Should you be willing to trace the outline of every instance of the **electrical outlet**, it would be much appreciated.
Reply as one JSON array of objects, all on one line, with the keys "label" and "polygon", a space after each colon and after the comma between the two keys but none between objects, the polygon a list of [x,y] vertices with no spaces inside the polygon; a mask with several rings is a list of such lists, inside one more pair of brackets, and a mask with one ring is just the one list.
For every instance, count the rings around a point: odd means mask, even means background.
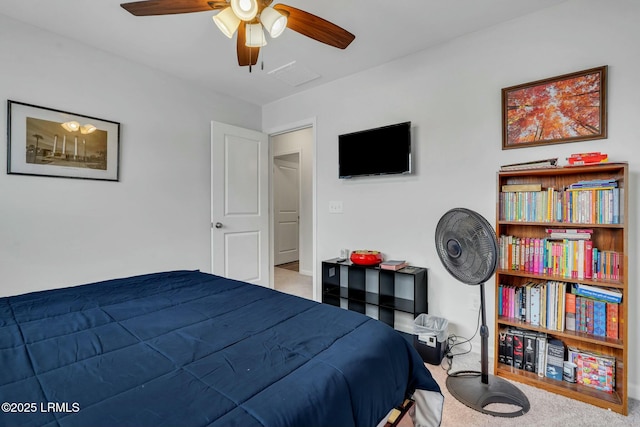
[{"label": "electrical outlet", "polygon": [[472,311],[478,311],[480,307],[480,297],[477,295],[473,294],[469,296],[469,310]]},{"label": "electrical outlet", "polygon": [[474,311],[478,311],[480,308],[480,298],[477,296],[473,298],[473,309]]}]

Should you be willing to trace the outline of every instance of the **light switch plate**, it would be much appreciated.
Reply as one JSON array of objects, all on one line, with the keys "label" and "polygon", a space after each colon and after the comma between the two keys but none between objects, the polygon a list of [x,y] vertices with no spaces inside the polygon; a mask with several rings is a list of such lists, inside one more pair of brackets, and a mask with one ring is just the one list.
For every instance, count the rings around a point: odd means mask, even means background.
[{"label": "light switch plate", "polygon": [[343,202],[341,201],[330,201],[329,204],[329,213],[340,214],[338,213],[343,213]]}]

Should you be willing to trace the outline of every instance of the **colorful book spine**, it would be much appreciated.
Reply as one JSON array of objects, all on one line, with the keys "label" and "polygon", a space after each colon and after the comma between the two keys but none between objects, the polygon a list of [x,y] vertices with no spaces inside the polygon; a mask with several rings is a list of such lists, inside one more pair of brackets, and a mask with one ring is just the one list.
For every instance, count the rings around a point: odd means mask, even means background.
[{"label": "colorful book spine", "polygon": [[571,331],[576,331],[576,295],[569,292],[565,296],[565,329]]},{"label": "colorful book spine", "polygon": [[606,325],[607,321],[606,314],[606,303],[602,301],[597,300],[593,300],[593,335],[601,337],[606,337]]},{"label": "colorful book spine", "polygon": [[582,314],[581,301],[582,297],[578,296],[575,296],[575,327],[575,331],[580,332],[582,332],[581,326],[582,318]]},{"label": "colorful book spine", "polygon": [[533,268],[533,272],[537,274],[541,274],[540,265],[540,245],[541,239],[534,239],[534,247]]},{"label": "colorful book spine", "polygon": [[586,298],[586,332],[589,334],[593,335],[594,331],[594,325],[593,321],[594,317],[594,300],[592,299]]},{"label": "colorful book spine", "polygon": [[587,332],[587,317],[588,319],[587,310],[587,298],[581,297],[580,298],[580,303],[579,307],[580,313],[580,327],[579,331],[582,332]]},{"label": "colorful book spine", "polygon": [[608,338],[619,339],[618,326],[618,322],[619,308],[618,304],[614,303],[607,303],[606,306],[607,314],[607,318],[606,335]]},{"label": "colorful book spine", "polygon": [[587,240],[585,243],[585,279],[591,279],[592,277],[593,254],[593,244],[591,240]]},{"label": "colorful book spine", "polygon": [[515,318],[516,316],[516,291],[515,287],[510,287],[509,290],[509,317],[511,318]]},{"label": "colorful book spine", "polygon": [[509,314],[509,288],[507,285],[503,285],[503,294],[502,299],[503,303],[502,304],[502,313],[501,315],[505,317],[510,317]]},{"label": "colorful book spine", "polygon": [[523,332],[515,329],[512,333],[513,337],[513,364],[514,368],[520,369],[524,369],[524,336]]}]

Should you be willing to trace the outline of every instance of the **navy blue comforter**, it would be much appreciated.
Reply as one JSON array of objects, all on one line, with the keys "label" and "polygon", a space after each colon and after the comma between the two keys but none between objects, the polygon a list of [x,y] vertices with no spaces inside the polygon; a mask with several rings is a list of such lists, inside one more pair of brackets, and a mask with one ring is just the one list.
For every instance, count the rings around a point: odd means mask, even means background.
[{"label": "navy blue comforter", "polygon": [[195,271],[174,271],[133,277],[0,299],[0,426],[276,426],[375,426],[393,406],[397,405],[416,388],[440,391],[414,349],[393,329],[366,316],[245,283]]}]

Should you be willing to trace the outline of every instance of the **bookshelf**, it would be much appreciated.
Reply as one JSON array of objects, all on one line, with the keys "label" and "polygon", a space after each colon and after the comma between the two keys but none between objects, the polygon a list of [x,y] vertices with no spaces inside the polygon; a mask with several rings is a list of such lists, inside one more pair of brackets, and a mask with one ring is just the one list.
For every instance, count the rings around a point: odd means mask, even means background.
[{"label": "bookshelf", "polygon": [[[628,411],[628,278],[628,163],[605,163],[597,165],[557,167],[497,172],[496,233],[501,243],[500,263],[495,275],[495,306],[494,375],[523,383],[626,415]],[[532,284],[545,287],[550,282],[560,282],[568,284],[579,284],[618,290],[623,295],[618,307],[618,338],[594,335],[594,333],[567,329],[567,323],[561,323],[551,330],[543,321],[536,323],[519,311],[506,309],[504,288],[520,289],[525,296],[521,302],[526,302],[526,286]],[[532,334],[546,334],[549,339],[560,339],[566,347],[597,354],[615,359],[615,386],[612,392],[603,391],[578,383],[556,380],[514,367],[500,359],[500,331],[516,328]],[[584,271],[594,264],[587,261],[594,253],[567,252],[578,247],[571,240],[565,241],[565,262],[560,258],[533,259],[552,247],[541,243],[536,253],[534,243],[521,253],[529,242],[543,242],[551,240],[548,229],[565,229],[574,232],[591,231],[590,244],[602,254],[615,253],[614,274],[612,269],[606,276],[604,270]],[[580,181],[614,180],[618,189],[614,194],[601,189],[570,190],[569,186]],[[517,238],[518,252],[511,246],[505,245],[505,235]],[[539,183],[541,191],[501,191],[506,189],[535,188]],[[563,298],[556,303],[564,308],[566,292]],[[560,269],[554,262],[564,267]]]},{"label": "bookshelf", "polygon": [[353,264],[349,261],[338,262],[336,258],[322,262],[322,302],[366,314],[381,321],[403,332],[410,333],[407,327],[412,325],[416,316],[421,313],[427,313],[427,269],[420,267],[410,267],[395,271],[381,269],[377,266],[365,266]]}]

